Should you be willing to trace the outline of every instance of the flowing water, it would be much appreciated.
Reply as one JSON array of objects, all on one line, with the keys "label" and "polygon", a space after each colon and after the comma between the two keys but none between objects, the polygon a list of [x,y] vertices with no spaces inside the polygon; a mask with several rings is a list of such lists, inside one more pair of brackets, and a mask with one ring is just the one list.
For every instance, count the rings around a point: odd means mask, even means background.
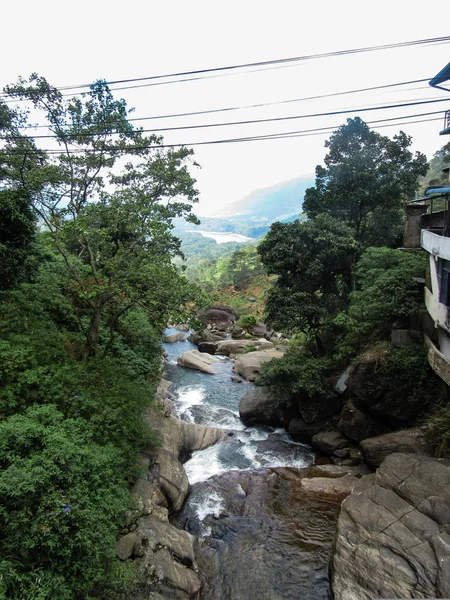
[{"label": "flowing water", "polygon": [[[219,362],[212,364],[217,374],[209,375],[178,366],[176,360],[179,355],[197,347],[187,341],[165,344],[167,355],[166,377],[173,382],[174,406],[179,418],[191,422],[231,430],[225,441],[193,454],[184,465],[191,485],[191,493],[182,510],[172,521],[197,536],[196,557],[203,583],[200,600],[326,600],[328,596],[328,566],[336,520],[339,512],[339,503],[322,498],[311,498],[302,487],[299,469],[313,464],[313,454],[310,447],[293,441],[284,430],[267,427],[247,427],[239,420],[239,399],[255,386],[250,383],[235,383],[231,381],[233,362],[223,356]],[[177,330],[166,330],[169,335]]]},{"label": "flowing water", "polygon": [[[173,382],[174,403],[177,416],[186,421],[233,431],[231,438],[224,443],[219,443],[203,451],[195,452],[184,465],[190,484],[206,480],[212,476],[233,469],[248,470],[263,467],[279,467],[286,466],[302,468],[313,463],[313,454],[308,446],[294,442],[284,430],[265,426],[247,428],[239,419],[239,401],[244,394],[254,388],[254,384],[249,382],[235,383],[231,381],[233,362],[227,357],[217,357],[221,361],[212,365],[217,375],[211,375],[180,367],[175,360],[185,351],[197,349],[192,343],[187,341],[164,345],[167,355],[166,377]],[[167,336],[177,331],[173,329],[167,329]]]}]

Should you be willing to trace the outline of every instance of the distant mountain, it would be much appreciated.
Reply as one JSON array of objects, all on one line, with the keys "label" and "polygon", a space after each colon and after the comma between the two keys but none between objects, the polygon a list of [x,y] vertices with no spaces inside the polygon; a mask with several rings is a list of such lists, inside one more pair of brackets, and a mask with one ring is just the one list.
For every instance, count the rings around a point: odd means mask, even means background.
[{"label": "distant mountain", "polygon": [[[216,246],[215,242],[202,236],[201,231],[209,232],[232,233],[254,239],[250,240],[241,239],[243,243],[251,243],[264,236],[269,230],[272,223],[276,221],[290,222],[300,217],[305,190],[314,185],[314,178],[304,176],[299,178],[283,182],[271,187],[255,191],[244,198],[225,207],[212,217],[200,217],[201,224],[196,226],[179,219],[174,220],[174,234],[182,239],[182,248],[187,256],[197,256],[203,254],[212,254],[213,245]],[[230,251],[235,247],[240,247],[235,244],[229,243],[223,245]],[[214,254],[218,252],[222,254],[228,250],[224,248],[214,248]]]},{"label": "distant mountain", "polygon": [[268,188],[257,190],[240,200],[232,203],[220,210],[214,217],[240,221],[244,218],[248,221],[249,216],[254,221],[265,221],[269,224],[275,221],[283,221],[299,215],[302,209],[302,205],[305,192],[308,187],[314,186],[314,181],[313,177],[306,177],[302,177],[280,183]]}]

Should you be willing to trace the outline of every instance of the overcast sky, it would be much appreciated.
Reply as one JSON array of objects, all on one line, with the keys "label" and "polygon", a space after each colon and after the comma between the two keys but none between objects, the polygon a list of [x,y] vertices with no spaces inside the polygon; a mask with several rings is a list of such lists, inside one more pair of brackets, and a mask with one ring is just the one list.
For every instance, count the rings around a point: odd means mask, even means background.
[{"label": "overcast sky", "polygon": [[[1,6],[2,24],[0,38],[0,86],[36,71],[57,86],[89,83],[100,78],[110,81],[201,69],[422,39],[448,35],[448,0],[430,0],[426,3],[408,0],[380,0],[373,2],[348,0],[315,2],[246,0],[222,2],[202,0],[130,0],[126,2],[46,0],[17,0]],[[261,70],[249,69],[195,81],[117,91],[136,110],[133,116],[141,117],[269,103],[432,77],[450,61],[450,48],[448,44],[411,47],[300,62],[282,68]],[[268,140],[197,147],[194,154],[202,169],[193,171],[201,194],[198,214],[210,214],[225,204],[238,200],[254,190],[314,172],[315,166],[323,161],[327,134],[280,140]],[[448,102],[404,108],[366,112],[359,115],[366,121],[450,109],[450,93],[434,90],[424,83],[391,89],[204,115],[141,122],[144,127],[174,127],[289,116],[448,97]],[[185,143],[243,137],[341,125],[348,116],[294,119],[282,122],[163,132],[166,143]],[[402,129],[413,137],[413,147],[430,156],[450,139],[438,135],[443,119],[440,113],[435,121],[384,128],[379,132],[391,136]]]}]

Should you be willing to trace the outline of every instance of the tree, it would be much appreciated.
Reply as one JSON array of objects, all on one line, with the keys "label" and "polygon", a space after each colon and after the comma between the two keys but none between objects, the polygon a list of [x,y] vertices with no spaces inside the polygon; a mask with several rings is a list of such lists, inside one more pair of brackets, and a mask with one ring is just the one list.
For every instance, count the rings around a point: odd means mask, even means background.
[{"label": "tree", "polygon": [[341,310],[346,304],[353,256],[355,252],[355,241],[348,226],[326,214],[308,222],[274,223],[265,239],[261,243],[258,248],[261,259],[269,274],[278,275],[278,279],[269,291],[266,303],[267,320],[275,329],[291,334],[297,332],[313,333],[320,347],[319,328],[328,318]]},{"label": "tree", "polygon": [[39,155],[33,142],[20,134],[21,119],[17,112],[0,103],[0,139],[6,143],[0,150],[0,267],[1,271],[0,282],[0,290],[10,289],[18,283],[30,277],[32,268],[31,254],[35,248],[35,240],[36,218],[28,194],[23,190],[7,187],[11,172],[15,171],[19,174],[35,171],[39,164]]},{"label": "tree", "polygon": [[409,149],[412,138],[401,132],[392,139],[372,131],[358,116],[340,127],[324,145],[329,149],[325,159],[325,167],[316,166],[316,187],[306,190],[303,208],[308,217],[313,218],[320,214],[325,213],[343,220],[352,230],[356,241],[364,247],[374,246],[391,246],[401,233],[404,203],[413,196],[418,187],[418,179],[427,172],[426,156],[418,152],[414,155]]},{"label": "tree", "polygon": [[[180,241],[171,234],[173,217],[182,217],[194,223],[198,220],[191,214],[192,204],[197,201],[197,191],[187,166],[192,152],[186,148],[163,150],[160,139],[153,136],[145,137],[129,123],[125,100],[115,100],[104,81],[96,82],[83,97],[67,100],[43,78],[33,74],[29,82],[20,79],[19,84],[6,88],[7,93],[14,98],[31,100],[36,108],[44,112],[47,124],[57,145],[56,150],[39,154],[40,163],[38,171],[25,171],[16,163],[7,176],[8,189],[16,191],[28,198],[37,214],[51,234],[72,278],[71,293],[85,339],[83,357],[86,361],[97,352],[102,324],[107,326],[110,332],[106,350],[111,347],[119,320],[131,309],[137,306],[144,307],[156,322],[163,326],[172,310],[175,320],[196,295],[194,290],[171,264],[171,259],[180,252]],[[121,171],[118,167],[117,160],[127,155],[134,157]],[[13,147],[15,136],[11,133],[6,143]],[[17,161],[23,156],[23,152],[17,152]]]}]

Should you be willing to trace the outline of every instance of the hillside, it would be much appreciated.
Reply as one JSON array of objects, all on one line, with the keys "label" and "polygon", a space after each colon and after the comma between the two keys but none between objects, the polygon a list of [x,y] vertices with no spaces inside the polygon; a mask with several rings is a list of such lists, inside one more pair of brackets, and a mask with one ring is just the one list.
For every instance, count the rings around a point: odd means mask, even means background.
[{"label": "hillside", "polygon": [[271,223],[280,220],[287,220],[294,216],[298,216],[301,211],[304,194],[306,189],[314,185],[314,180],[312,176],[303,176],[292,180],[281,182],[271,187],[257,190],[242,199],[228,205],[219,211],[215,216],[219,218],[225,218],[228,220],[239,220],[250,217],[253,219],[264,220]]},{"label": "hillside", "polygon": [[[174,233],[183,240],[183,248],[187,255],[199,253],[199,247],[204,245],[205,238],[201,235],[200,231],[215,232],[228,232],[245,236],[256,239],[260,238],[267,233],[272,223],[276,221],[292,221],[300,216],[305,190],[314,185],[314,179],[304,176],[299,178],[283,182],[271,187],[257,190],[240,200],[232,203],[222,209],[214,217],[200,217],[201,223],[198,227],[179,219],[174,221],[175,228]],[[191,247],[192,243],[194,247],[191,253]],[[194,240],[198,241],[193,244]]]}]

